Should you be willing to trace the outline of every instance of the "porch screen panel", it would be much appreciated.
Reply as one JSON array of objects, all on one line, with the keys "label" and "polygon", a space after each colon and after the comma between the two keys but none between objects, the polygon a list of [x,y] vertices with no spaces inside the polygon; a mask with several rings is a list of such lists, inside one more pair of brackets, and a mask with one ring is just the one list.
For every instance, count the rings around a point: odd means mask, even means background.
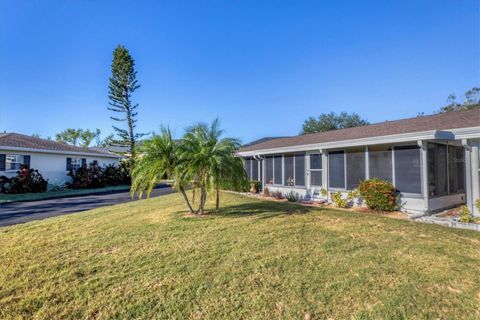
[{"label": "porch screen panel", "polygon": [[464,182],[465,174],[465,164],[464,153],[463,148],[456,146],[448,146],[448,156],[449,162],[448,160],[449,172],[449,192],[454,193],[465,192],[465,180]]},{"label": "porch screen panel", "polygon": [[294,176],[294,156],[292,155],[285,155],[284,158],[284,177],[283,181],[286,186],[293,186],[295,185]]},{"label": "porch screen panel", "polygon": [[268,157],[267,156],[265,162],[266,160],[265,177],[265,183],[268,184],[273,184],[273,157],[271,156]]},{"label": "porch screen panel", "polygon": [[346,155],[347,165],[346,163],[347,181],[347,189],[352,190],[358,187],[359,182],[365,180],[366,173],[365,172],[365,155],[364,151],[358,150],[350,150],[352,151],[347,151]]},{"label": "porch screen panel", "polygon": [[251,178],[251,166],[252,160],[250,158],[246,158],[244,161],[244,168],[247,175],[250,180]]},{"label": "porch screen panel", "polygon": [[390,148],[379,148],[369,147],[369,170],[370,178],[377,178],[383,180],[392,182],[392,152]]},{"label": "porch screen panel", "polygon": [[274,156],[274,176],[273,180],[274,184],[282,184],[282,156]]},{"label": "porch screen panel", "polygon": [[259,161],[254,159],[252,161],[252,172],[251,179],[254,180],[259,180],[259,172],[258,165]]},{"label": "porch screen panel", "polygon": [[303,154],[296,154],[295,157],[295,185],[298,186],[305,186],[305,155]]},{"label": "porch screen panel", "polygon": [[259,181],[263,181],[264,177],[263,176],[263,164],[265,160],[259,160]]},{"label": "porch screen panel", "polygon": [[447,168],[447,146],[441,144],[429,143],[428,146],[427,156],[428,168],[428,188],[429,195],[434,196],[448,195],[447,180],[448,175]]},{"label": "porch screen panel", "polygon": [[399,192],[421,194],[421,171],[420,148],[417,146],[402,146],[394,148],[395,166],[395,187]]},{"label": "porch screen panel", "polygon": [[343,150],[338,152],[333,152],[329,153],[328,160],[328,165],[329,187],[334,188],[345,189],[345,156]]}]

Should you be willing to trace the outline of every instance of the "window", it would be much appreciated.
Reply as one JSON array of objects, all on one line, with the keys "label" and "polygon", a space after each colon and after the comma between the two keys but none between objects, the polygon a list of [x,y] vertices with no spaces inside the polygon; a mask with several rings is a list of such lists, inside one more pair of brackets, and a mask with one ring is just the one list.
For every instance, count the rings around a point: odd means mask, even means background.
[{"label": "window", "polygon": [[369,175],[370,179],[375,178],[392,182],[392,153],[391,148],[381,147],[369,147]]},{"label": "window", "polygon": [[454,193],[465,192],[465,161],[464,152],[463,148],[455,146],[448,146],[448,156],[449,178],[449,193],[453,194]]},{"label": "window", "polygon": [[329,187],[334,188],[345,189],[345,155],[344,151],[338,151],[336,152],[330,152],[328,160],[329,168],[328,166],[329,180]]},{"label": "window", "polygon": [[285,155],[284,158],[284,180],[283,180],[286,186],[294,186],[295,184],[294,169],[294,156],[292,155]]},{"label": "window", "polygon": [[274,156],[274,175],[273,180],[274,184],[281,185],[282,183],[282,156]]},{"label": "window", "polygon": [[298,186],[305,186],[305,155],[303,154],[295,154],[294,158],[295,160],[295,185]]},{"label": "window", "polygon": [[267,157],[266,158],[266,163],[265,174],[266,184],[273,184],[273,157],[271,156]]},{"label": "window", "polygon": [[364,180],[365,180],[366,176],[365,169],[365,153],[363,148],[361,149],[352,149],[347,151],[346,156],[346,162],[347,168],[346,166],[347,178],[347,190],[352,190],[358,187],[359,183]]},{"label": "window", "polygon": [[421,194],[421,171],[420,148],[417,146],[402,146],[394,148],[395,170],[395,186],[398,191],[405,193],[410,193]]},{"label": "window", "polygon": [[84,158],[67,158],[66,161],[66,170],[68,171],[73,170],[77,170],[83,166],[86,166],[86,159]]},{"label": "window", "polygon": [[313,186],[322,186],[322,155],[320,154],[310,154],[310,184]]},{"label": "window", "polygon": [[18,171],[22,165],[30,165],[30,156],[20,155],[16,155],[8,154],[6,155],[5,156],[5,171]]},{"label": "window", "polygon": [[428,194],[431,196],[440,196],[448,194],[447,181],[448,174],[447,165],[447,146],[441,144],[429,143],[428,146],[427,163],[428,161]]}]

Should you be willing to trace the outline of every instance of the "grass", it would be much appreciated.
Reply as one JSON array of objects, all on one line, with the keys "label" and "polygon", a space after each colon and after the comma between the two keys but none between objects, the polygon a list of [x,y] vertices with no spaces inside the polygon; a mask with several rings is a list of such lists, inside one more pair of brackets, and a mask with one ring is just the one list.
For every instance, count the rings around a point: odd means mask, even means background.
[{"label": "grass", "polygon": [[222,194],[223,208],[218,214],[198,218],[184,216],[185,205],[177,194],[165,196],[0,229],[0,318],[53,319],[101,318],[106,319],[130,318],[211,319],[473,319],[480,318],[480,233],[360,213],[305,207],[289,203],[270,202],[229,194]]},{"label": "grass", "polygon": [[89,189],[64,189],[57,191],[49,191],[41,193],[10,194],[0,194],[0,204],[5,203],[18,202],[33,201],[50,199],[55,198],[59,198],[92,194],[97,193],[102,193],[114,191],[125,190],[129,190],[131,186],[123,185],[118,186],[110,186],[101,188]]}]

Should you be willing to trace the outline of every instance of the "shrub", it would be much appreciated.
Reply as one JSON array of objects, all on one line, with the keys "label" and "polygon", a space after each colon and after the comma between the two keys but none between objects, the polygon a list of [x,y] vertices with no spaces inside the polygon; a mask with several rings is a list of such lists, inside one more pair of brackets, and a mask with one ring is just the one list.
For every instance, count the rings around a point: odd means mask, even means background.
[{"label": "shrub", "polygon": [[262,189],[262,182],[260,181],[255,180],[251,180],[250,183],[250,192],[255,193],[259,193]]},{"label": "shrub", "polygon": [[328,193],[326,189],[325,188],[321,188],[320,190],[320,194],[324,197],[327,197]]},{"label": "shrub", "polygon": [[375,178],[370,180],[362,181],[358,188],[361,196],[363,197],[368,207],[373,210],[392,211],[396,209],[395,189],[392,183]]},{"label": "shrub", "polygon": [[478,212],[480,212],[480,199],[477,199],[475,202],[475,206]]},{"label": "shrub", "polygon": [[79,189],[96,188],[105,187],[107,184],[102,168],[99,166],[97,161],[93,161],[89,166],[84,166],[76,170],[72,170],[67,174],[72,178],[72,182],[68,184],[68,187],[75,189]]},{"label": "shrub", "polygon": [[46,192],[48,185],[48,183],[38,171],[38,170],[31,169],[26,165],[22,165],[16,176],[12,179],[7,193],[15,194],[26,193],[35,193]]},{"label": "shrub", "polygon": [[285,195],[285,198],[290,202],[298,202],[300,199],[300,197],[298,193],[293,191],[291,191]]},{"label": "shrub", "polygon": [[354,190],[348,192],[347,195],[347,200],[351,201],[355,199],[360,197],[361,195],[360,196],[360,191],[358,189],[354,189]]},{"label": "shrub", "polygon": [[342,193],[340,192],[330,192],[331,198],[336,207],[341,208],[346,208],[347,206],[347,202],[344,198],[343,200]]},{"label": "shrub", "polygon": [[272,191],[271,195],[273,198],[278,199],[284,199],[284,197],[282,193],[283,192],[277,191],[273,192]]},{"label": "shrub", "polygon": [[470,223],[475,222],[475,221],[470,211],[467,206],[463,205],[465,206],[460,207],[459,216],[459,218],[460,222],[465,223]]},{"label": "shrub", "polygon": [[0,193],[8,193],[11,187],[12,179],[9,178],[5,176],[0,176]]},{"label": "shrub", "polygon": [[65,183],[53,182],[48,184],[48,191],[54,192],[56,191],[60,191],[66,188],[66,184]]},{"label": "shrub", "polygon": [[106,166],[103,170],[104,177],[107,185],[113,186],[118,185],[128,185],[132,182],[131,181],[130,175],[127,167],[126,166],[125,162],[122,161],[119,167],[112,164]]},{"label": "shrub", "polygon": [[263,191],[263,196],[268,197],[272,196],[270,194],[270,192],[268,188],[267,188],[266,187]]}]

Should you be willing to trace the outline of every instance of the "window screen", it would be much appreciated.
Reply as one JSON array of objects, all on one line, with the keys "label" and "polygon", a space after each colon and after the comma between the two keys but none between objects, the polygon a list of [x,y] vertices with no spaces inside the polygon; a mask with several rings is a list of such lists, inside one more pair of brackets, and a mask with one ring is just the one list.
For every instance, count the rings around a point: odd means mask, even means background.
[{"label": "window screen", "polygon": [[421,194],[421,169],[420,150],[418,146],[403,146],[394,148],[395,176],[395,188],[401,192]]},{"label": "window screen", "polygon": [[250,158],[246,158],[244,161],[244,168],[247,175],[250,180],[251,178],[251,164],[252,160]]},{"label": "window screen", "polygon": [[303,154],[296,154],[295,157],[295,185],[300,186],[305,186],[305,155]]},{"label": "window screen", "polygon": [[266,179],[265,183],[268,184],[273,184],[273,158],[274,157],[270,156],[266,158],[265,179]]},{"label": "window screen", "polygon": [[465,184],[464,180],[465,176],[465,164],[464,153],[463,148],[455,146],[448,146],[448,156],[449,162],[448,160],[449,172],[449,193],[455,193],[464,192],[465,188]]},{"label": "window screen", "polygon": [[282,156],[274,156],[274,184],[282,184]]},{"label": "window screen", "polygon": [[283,181],[286,186],[293,186],[295,185],[294,176],[294,156],[292,155],[285,155],[284,158],[284,177]]},{"label": "window screen", "polygon": [[251,179],[254,180],[259,180],[259,178],[258,165],[259,161],[254,159],[252,161],[252,170]]},{"label": "window screen", "polygon": [[259,160],[259,180],[262,181],[263,181],[264,177],[263,176],[263,166],[264,160]]},{"label": "window screen", "polygon": [[347,165],[346,172],[347,170],[347,189],[352,190],[358,187],[358,185],[361,181],[365,180],[365,154],[364,150],[360,150],[356,149],[358,150],[353,150],[347,151],[346,155]]},{"label": "window screen", "polygon": [[429,143],[428,146],[427,158],[428,166],[428,189],[429,195],[434,196],[440,196],[448,194],[447,183],[447,146],[440,144]]},{"label": "window screen", "polygon": [[322,169],[322,161],[321,154],[311,154],[310,157],[310,169]]},{"label": "window screen", "polygon": [[329,169],[328,173],[329,177],[329,187],[333,188],[337,188],[344,189],[345,187],[345,158],[343,150],[338,152],[333,152],[329,153],[328,163],[329,165],[328,169]]},{"label": "window screen", "polygon": [[369,147],[369,172],[370,178],[376,178],[392,182],[392,153],[390,148]]}]

